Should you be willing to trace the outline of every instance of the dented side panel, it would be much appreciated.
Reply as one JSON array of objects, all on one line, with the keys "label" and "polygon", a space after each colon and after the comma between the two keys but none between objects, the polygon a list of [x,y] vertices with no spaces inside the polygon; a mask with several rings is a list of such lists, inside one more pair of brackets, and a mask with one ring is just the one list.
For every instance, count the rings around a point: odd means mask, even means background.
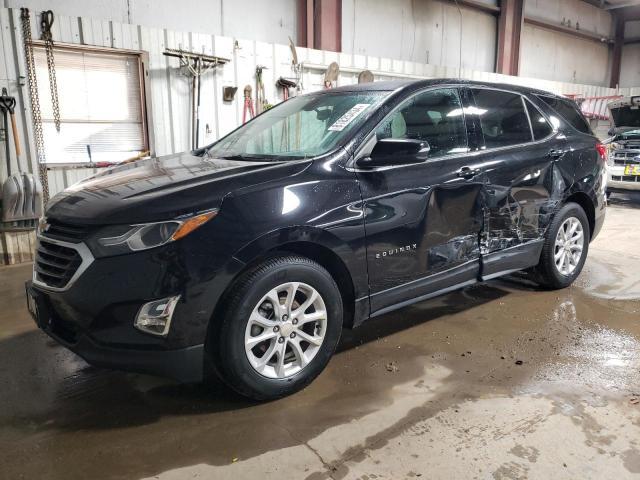
[{"label": "dented side panel", "polygon": [[[443,158],[428,161],[422,164],[401,167],[380,171],[360,171],[358,177],[365,206],[365,226],[367,238],[367,259],[371,294],[373,295],[470,263],[479,264],[480,253],[478,240],[483,222],[482,196],[484,186],[480,181],[458,178],[456,173],[467,161],[463,158]],[[478,268],[469,270],[468,280],[477,278]],[[416,295],[416,291],[407,289],[407,297]],[[398,294],[393,294],[394,301],[398,301]]]},{"label": "dented side panel", "polygon": [[484,192],[484,219],[480,242],[481,254],[487,254],[543,238],[553,213],[572,180],[558,163],[548,155],[550,149],[561,150],[566,149],[566,141],[560,134],[554,138],[542,143],[529,145],[524,148],[513,148],[483,153],[479,156],[482,181],[485,185]]},{"label": "dented side panel", "polygon": [[[543,113],[554,127],[549,136],[541,140],[521,139],[525,143],[486,149],[480,122],[484,109],[477,108],[471,90],[461,87],[460,92],[468,139],[468,153],[428,159],[424,164],[398,166],[376,170],[359,170],[357,174],[363,198],[371,311],[374,315],[438,291],[534,266],[538,263],[545,236],[560,205],[577,192],[585,193],[589,203],[595,205],[594,229],[596,233],[602,224],[604,205],[600,203],[602,168],[595,149],[596,137],[579,133],[533,96],[524,96]],[[516,128],[506,123],[504,136],[519,134]],[[533,127],[528,113],[525,118],[533,137]],[[408,125],[414,120],[410,115],[406,120]],[[456,116],[453,110],[446,117]]]}]

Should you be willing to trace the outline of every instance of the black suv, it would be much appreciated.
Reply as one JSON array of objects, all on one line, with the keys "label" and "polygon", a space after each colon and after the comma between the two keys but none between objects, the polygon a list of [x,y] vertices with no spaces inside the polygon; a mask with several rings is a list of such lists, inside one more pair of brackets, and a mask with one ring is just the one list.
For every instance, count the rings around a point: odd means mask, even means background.
[{"label": "black suv", "polygon": [[[408,82],[383,82],[348,86],[294,97],[263,113],[210,146],[200,150],[118,166],[72,186],[51,200],[40,226],[33,280],[27,284],[29,308],[41,329],[92,364],[163,375],[186,381],[200,380],[214,374],[239,393],[259,400],[279,397],[303,388],[322,371],[335,350],[343,327],[354,328],[370,318],[467,285],[527,268],[544,288],[561,288],[570,285],[582,270],[590,243],[602,226],[605,210],[604,148],[591,133],[575,105],[549,93],[516,86],[440,79]],[[552,105],[573,105],[567,115]]]}]

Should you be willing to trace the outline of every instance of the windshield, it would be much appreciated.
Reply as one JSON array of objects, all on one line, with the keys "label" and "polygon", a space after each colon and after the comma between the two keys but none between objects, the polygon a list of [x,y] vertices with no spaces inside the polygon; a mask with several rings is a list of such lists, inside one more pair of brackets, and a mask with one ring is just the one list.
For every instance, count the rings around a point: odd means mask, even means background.
[{"label": "windshield", "polygon": [[374,110],[376,106],[390,93],[385,91],[353,92],[340,92],[332,93],[324,91],[292,98],[267,111],[214,144],[208,151],[209,156],[220,158],[231,158],[247,160],[279,160],[298,159],[322,155],[330,151],[358,125],[362,123]]},{"label": "windshield", "polygon": [[613,117],[614,123],[616,127],[640,127],[640,108],[636,107],[626,106],[616,108],[612,108],[611,113]]}]

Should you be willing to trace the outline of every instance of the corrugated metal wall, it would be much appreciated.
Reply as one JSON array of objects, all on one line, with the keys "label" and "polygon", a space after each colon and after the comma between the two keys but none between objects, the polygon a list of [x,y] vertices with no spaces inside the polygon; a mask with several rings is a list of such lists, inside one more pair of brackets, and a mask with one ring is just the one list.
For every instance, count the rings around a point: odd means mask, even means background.
[{"label": "corrugated metal wall", "polygon": [[[280,102],[282,95],[275,86],[276,78],[293,76],[289,46],[237,39],[229,37],[174,31],[93,19],[58,16],[54,25],[54,40],[60,42],[147,51],[149,55],[150,136],[153,140],[152,148],[158,156],[188,149],[190,134],[190,81],[179,72],[177,60],[161,55],[165,48],[179,48],[230,58],[232,62],[204,77],[202,87],[201,134],[200,145],[213,142],[237,126],[242,118],[242,90],[247,83],[255,87],[255,65],[266,66],[264,81],[267,99],[272,103]],[[525,85],[563,94],[582,94],[590,96],[612,95],[616,92],[611,88],[506,76],[498,74],[423,64],[409,61],[298,48],[298,59],[305,64],[302,84],[305,92],[322,89],[323,70],[330,62],[337,61],[341,68],[338,84],[343,85],[357,82],[357,73],[367,68],[373,71],[377,79],[445,77],[458,77]],[[19,130],[25,150],[22,160],[22,169],[36,172],[28,88],[24,84],[25,71],[19,9],[0,9],[0,87],[5,86],[18,100]],[[49,172],[50,190],[53,194],[94,173],[95,168],[52,168]],[[222,102],[222,86],[238,86],[238,92],[233,102]],[[0,180],[6,178],[4,152],[0,152]],[[32,17],[32,34],[34,38],[40,38],[39,25]],[[629,94],[630,89],[623,89],[622,93]],[[12,158],[13,170],[17,159]]]},{"label": "corrugated metal wall", "polygon": [[464,68],[470,68],[485,71],[492,71],[495,65],[497,33],[497,16],[466,8],[458,9],[454,2],[399,0],[342,0],[342,49],[347,52],[368,55],[382,55],[405,60],[458,67],[461,63]]}]

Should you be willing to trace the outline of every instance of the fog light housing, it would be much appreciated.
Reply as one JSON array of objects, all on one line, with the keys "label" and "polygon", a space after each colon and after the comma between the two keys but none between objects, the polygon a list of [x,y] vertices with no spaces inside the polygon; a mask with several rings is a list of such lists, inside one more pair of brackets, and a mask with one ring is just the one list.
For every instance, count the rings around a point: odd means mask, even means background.
[{"label": "fog light housing", "polygon": [[160,336],[166,336],[169,331],[174,310],[181,295],[170,297],[149,302],[143,305],[139,311],[134,322],[134,327],[146,333]]}]

